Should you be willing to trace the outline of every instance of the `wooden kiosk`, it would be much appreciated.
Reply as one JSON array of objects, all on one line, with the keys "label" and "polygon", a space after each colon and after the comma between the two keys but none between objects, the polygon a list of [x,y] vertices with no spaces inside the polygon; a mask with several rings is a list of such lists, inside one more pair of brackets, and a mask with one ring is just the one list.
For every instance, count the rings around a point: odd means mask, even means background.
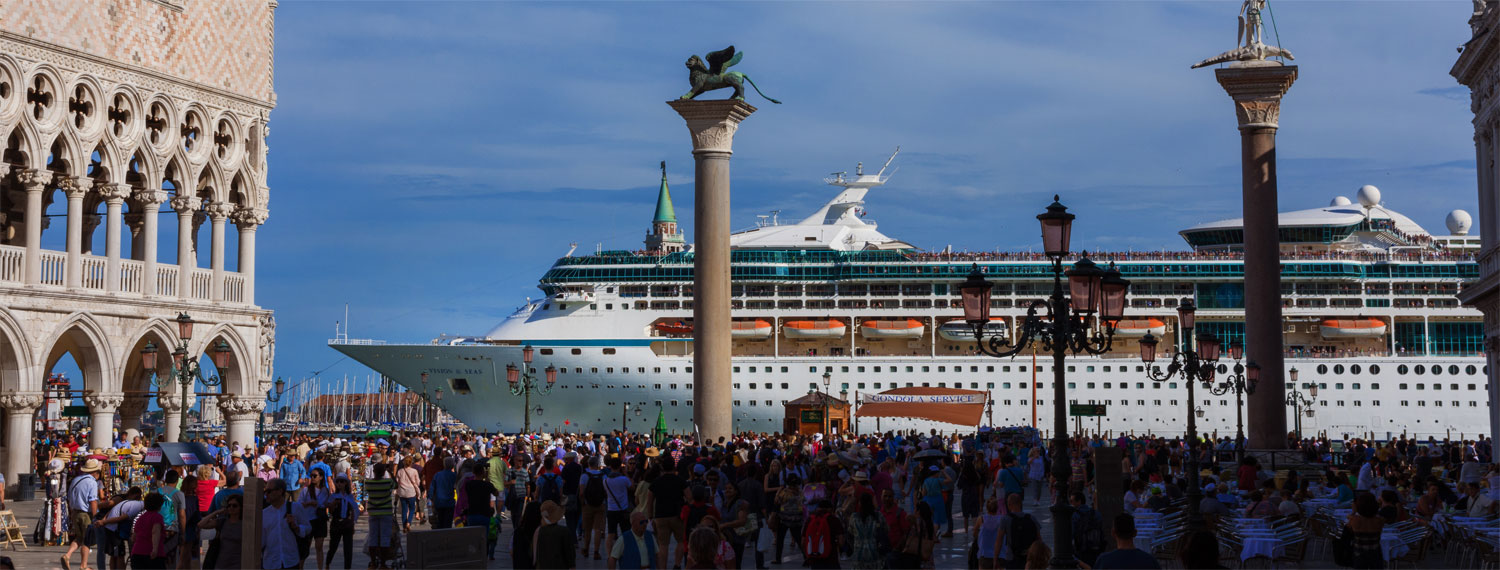
[{"label": "wooden kiosk", "polygon": [[850,425],[851,407],[850,402],[819,392],[812,392],[807,395],[788,402],[785,406],[785,414],[783,424],[783,432],[789,434],[809,435],[819,433],[827,435],[847,433]]}]

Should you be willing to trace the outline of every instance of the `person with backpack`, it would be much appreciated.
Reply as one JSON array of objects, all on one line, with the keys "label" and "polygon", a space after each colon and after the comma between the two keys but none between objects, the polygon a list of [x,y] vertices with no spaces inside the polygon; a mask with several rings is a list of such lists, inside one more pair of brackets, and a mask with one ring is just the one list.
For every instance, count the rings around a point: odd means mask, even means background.
[{"label": "person with backpack", "polygon": [[[630,477],[623,472],[623,465],[617,456],[612,456],[608,463],[610,470],[605,474],[604,481],[606,496],[606,550],[613,553],[618,539],[626,532],[630,531],[632,524],[630,515],[631,509],[631,487],[633,483]],[[654,555],[654,542],[651,546]],[[656,564],[653,558],[650,564]]]},{"label": "person with backpack", "polygon": [[1083,493],[1075,492],[1070,494],[1070,503],[1074,509],[1072,515],[1073,545],[1074,553],[1079,561],[1092,566],[1098,557],[1106,548],[1102,530],[1102,515],[1089,506]]},{"label": "person with backpack", "polygon": [[429,488],[428,496],[433,509],[432,528],[437,529],[451,528],[453,523],[456,504],[457,474],[454,470],[458,461],[452,456],[442,457],[443,468],[432,476]]},{"label": "person with backpack", "polygon": [[1002,518],[994,543],[996,555],[1000,560],[999,564],[1007,569],[1018,570],[1025,567],[1028,550],[1033,542],[1040,539],[1040,526],[1036,519],[1022,510],[1023,502],[1021,494],[1008,494],[1006,500],[1008,511]]},{"label": "person with backpack", "polygon": [[[676,561],[672,567],[680,566],[686,551],[687,528],[680,516],[683,508],[688,488],[687,481],[677,474],[675,462],[669,454],[659,457],[659,464],[662,471],[650,484],[648,494],[648,514],[653,517],[653,528],[657,542],[658,567],[668,568],[667,561],[675,555]],[[671,549],[671,541],[675,538],[678,545],[676,549]]]},{"label": "person with backpack", "polygon": [[581,513],[580,527],[581,531],[580,550],[585,559],[592,553],[593,560],[600,560],[602,556],[601,549],[606,533],[605,509],[608,499],[605,487],[604,461],[602,456],[595,455],[590,457],[588,469],[579,478]]},{"label": "person with backpack", "polygon": [[705,518],[711,517],[715,520],[722,518],[720,513],[713,505],[709,504],[710,496],[710,489],[705,486],[696,486],[691,489],[692,501],[681,509],[681,517],[684,527],[690,529],[698,527]]},{"label": "person with backpack", "polygon": [[1002,465],[996,476],[996,486],[1001,492],[1001,497],[1006,497],[1004,506],[1008,508],[1009,504],[1008,497],[1012,494],[1023,494],[1025,489],[1025,473],[1019,465],[1015,455],[1006,455],[1001,459]]},{"label": "person with backpack", "polygon": [[143,493],[140,487],[131,487],[124,496],[120,497],[106,512],[105,516],[99,518],[94,521],[96,537],[97,570],[123,568],[126,560],[126,548],[130,543],[131,531],[134,517],[144,510]]},{"label": "person with backpack", "polygon": [[858,496],[858,507],[854,514],[846,518],[848,543],[851,556],[851,563],[855,568],[877,570],[886,568],[887,554],[891,546],[889,531],[884,518],[876,508],[873,495],[862,494]]},{"label": "person with backpack", "polygon": [[340,475],[335,478],[335,491],[329,498],[327,505],[328,517],[329,549],[324,562],[324,568],[330,568],[341,542],[344,547],[344,570],[351,569],[353,553],[353,539],[355,527],[360,512],[358,500],[353,495],[351,482],[346,476]]},{"label": "person with backpack", "polygon": [[[812,514],[808,516],[804,527],[802,544],[805,560],[808,566],[814,569],[834,569],[839,568],[840,541],[842,537],[844,526],[834,513],[832,501],[826,499],[819,502]],[[873,511],[873,501],[871,507]]]},{"label": "person with backpack", "polygon": [[260,557],[262,569],[281,570],[299,568],[305,556],[301,538],[310,536],[312,524],[304,517],[301,509],[294,508],[284,480],[276,478],[266,482],[265,505],[261,512],[260,526],[262,541]]},{"label": "person with backpack", "polygon": [[789,474],[783,487],[775,494],[772,519],[775,535],[774,542],[775,564],[783,564],[784,540],[789,533],[792,537],[794,545],[801,545],[805,510],[801,476],[794,474]]}]

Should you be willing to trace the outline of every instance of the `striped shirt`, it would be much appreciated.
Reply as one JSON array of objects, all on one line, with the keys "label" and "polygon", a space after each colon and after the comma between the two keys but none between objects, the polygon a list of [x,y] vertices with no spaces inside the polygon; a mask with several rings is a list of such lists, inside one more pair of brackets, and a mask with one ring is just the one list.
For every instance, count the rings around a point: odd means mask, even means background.
[{"label": "striped shirt", "polygon": [[364,488],[367,494],[369,516],[391,516],[395,515],[393,496],[394,480],[389,478],[369,479],[364,482]]}]

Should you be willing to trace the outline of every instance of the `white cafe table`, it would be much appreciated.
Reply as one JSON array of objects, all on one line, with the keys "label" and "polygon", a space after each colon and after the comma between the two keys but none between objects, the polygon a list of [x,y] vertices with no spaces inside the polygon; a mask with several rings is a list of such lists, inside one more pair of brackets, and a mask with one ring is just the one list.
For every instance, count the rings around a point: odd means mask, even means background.
[{"label": "white cafe table", "polygon": [[1257,556],[1263,556],[1274,559],[1284,554],[1285,546],[1279,539],[1273,536],[1257,536],[1245,535],[1243,539],[1243,545],[1241,555],[1242,562]]},{"label": "white cafe table", "polygon": [[1385,560],[1389,561],[1409,553],[1410,548],[1401,540],[1400,535],[1393,531],[1384,531],[1381,537],[1381,549]]}]

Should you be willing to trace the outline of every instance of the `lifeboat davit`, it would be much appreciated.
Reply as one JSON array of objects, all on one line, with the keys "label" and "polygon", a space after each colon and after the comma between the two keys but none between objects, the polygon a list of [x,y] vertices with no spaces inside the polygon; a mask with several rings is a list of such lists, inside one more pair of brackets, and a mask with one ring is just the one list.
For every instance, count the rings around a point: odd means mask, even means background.
[{"label": "lifeboat davit", "polygon": [[815,339],[838,338],[843,337],[847,329],[846,325],[840,321],[832,319],[824,320],[794,320],[786,322],[783,327],[783,331],[788,338],[795,339]]},{"label": "lifeboat davit", "polygon": [[1142,337],[1149,333],[1157,337],[1163,336],[1167,330],[1164,322],[1155,318],[1148,318],[1144,319],[1121,319],[1116,326],[1115,335],[1122,337]]},{"label": "lifeboat davit", "polygon": [[731,327],[731,337],[741,339],[762,340],[770,337],[774,329],[771,323],[765,320],[757,319],[755,320],[737,321],[733,321]]},{"label": "lifeboat davit", "polygon": [[1320,332],[1322,337],[1326,339],[1355,338],[1381,337],[1386,333],[1387,327],[1385,322],[1375,318],[1360,318],[1356,319],[1328,319],[1321,321]]},{"label": "lifeboat davit", "polygon": [[[964,320],[953,320],[940,325],[937,330],[939,336],[947,340],[959,342],[974,342],[973,328]],[[984,338],[1003,337],[1008,336],[1008,324],[1000,317],[991,317],[991,321],[984,326]]]},{"label": "lifeboat davit", "polygon": [[901,319],[897,320],[866,320],[861,323],[861,335],[868,339],[899,339],[922,338],[926,328],[924,323],[916,319]]},{"label": "lifeboat davit", "polygon": [[654,325],[655,329],[663,333],[671,335],[687,335],[693,333],[693,328],[691,324],[679,320],[674,322],[659,322]]}]

